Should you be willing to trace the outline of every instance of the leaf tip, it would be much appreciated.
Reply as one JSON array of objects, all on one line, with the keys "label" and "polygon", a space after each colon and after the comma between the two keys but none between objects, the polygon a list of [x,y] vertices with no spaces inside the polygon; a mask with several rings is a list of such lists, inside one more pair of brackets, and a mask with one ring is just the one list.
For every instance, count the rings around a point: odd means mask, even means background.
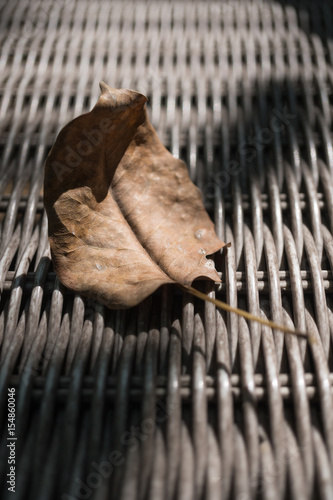
[{"label": "leaf tip", "polygon": [[111,89],[104,81],[100,81],[99,86],[102,93],[102,94],[108,92],[112,91],[111,90]]},{"label": "leaf tip", "polygon": [[99,100],[97,106],[102,104],[103,106],[108,105],[106,106],[114,108],[125,107],[130,107],[143,108],[148,99],[146,96],[136,91],[128,89],[116,89],[109,86],[103,81],[100,81],[99,86],[101,91],[101,95]]}]

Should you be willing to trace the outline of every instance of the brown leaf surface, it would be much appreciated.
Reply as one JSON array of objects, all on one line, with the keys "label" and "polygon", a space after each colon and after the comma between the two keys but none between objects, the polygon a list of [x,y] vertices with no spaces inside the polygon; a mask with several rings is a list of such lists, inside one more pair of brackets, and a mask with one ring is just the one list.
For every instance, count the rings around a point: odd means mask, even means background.
[{"label": "brown leaf surface", "polygon": [[195,278],[204,277],[220,282],[212,260],[205,259],[207,255],[214,253],[224,245],[216,236],[213,224],[204,208],[200,192],[190,180],[185,164],[171,155],[161,143],[147,116],[145,107],[146,97],[134,91],[112,89],[102,82],[101,87],[102,93],[93,110],[75,119],[62,129],[47,159],[45,167],[44,200],[49,222],[49,237],[53,262],[60,281],[69,288],[90,297],[97,299],[111,308],[133,307],[163,284],[175,282],[189,286]]}]

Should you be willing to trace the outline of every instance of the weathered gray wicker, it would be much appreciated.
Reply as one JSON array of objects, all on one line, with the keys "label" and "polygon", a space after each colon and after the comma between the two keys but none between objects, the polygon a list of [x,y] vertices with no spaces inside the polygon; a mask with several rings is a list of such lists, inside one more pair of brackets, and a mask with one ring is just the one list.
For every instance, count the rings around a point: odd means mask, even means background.
[{"label": "weathered gray wicker", "polygon": [[[332,352],[333,316],[333,179],[332,93],[333,89],[333,2],[162,2],[86,0],[14,1],[0,3],[1,70],[0,75],[1,112],[0,231],[0,432],[1,499],[151,499],[333,499],[333,373]],[[137,89],[148,96],[150,118],[170,152],[186,161],[192,178],[202,190],[220,238],[233,244],[214,259],[224,281],[216,295],[230,304],[310,332],[311,341],[280,333],[222,312],[171,287],[164,288],[132,311],[112,311],[63,289],[53,271],[48,248],[47,221],[41,198],[43,163],[60,127],[95,104],[102,78],[111,86]],[[8,491],[8,388],[15,388],[16,433],[16,493]]]}]

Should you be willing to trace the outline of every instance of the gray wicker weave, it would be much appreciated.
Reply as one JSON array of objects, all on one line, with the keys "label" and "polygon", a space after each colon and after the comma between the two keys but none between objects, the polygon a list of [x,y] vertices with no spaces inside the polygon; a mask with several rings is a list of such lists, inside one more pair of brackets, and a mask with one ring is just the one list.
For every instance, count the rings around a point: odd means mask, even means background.
[{"label": "gray wicker weave", "polygon": [[[20,1],[0,2],[1,71],[0,270],[0,444],[1,499],[39,500],[68,499],[180,500],[223,499],[333,499],[333,402],[332,397],[333,271],[333,7],[332,2],[161,2],[88,0]],[[209,284],[200,286],[204,291],[255,314],[310,332],[310,341],[262,327],[195,299],[170,286],[161,289],[138,307],[128,311],[112,311],[63,289],[53,270],[48,247],[47,224],[41,193],[44,160],[59,130],[74,117],[91,108],[99,96],[100,79],[114,87],[133,88],[149,96],[148,113],[166,147],[187,162],[192,180],[200,187],[219,236],[232,245],[214,258],[224,283],[213,293]],[[15,388],[16,434],[16,493],[8,491],[8,388]]]}]

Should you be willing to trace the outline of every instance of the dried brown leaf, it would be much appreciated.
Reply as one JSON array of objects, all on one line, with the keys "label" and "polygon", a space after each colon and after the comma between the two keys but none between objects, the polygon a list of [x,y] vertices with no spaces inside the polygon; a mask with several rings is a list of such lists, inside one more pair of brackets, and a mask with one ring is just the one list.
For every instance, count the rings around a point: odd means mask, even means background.
[{"label": "dried brown leaf", "polygon": [[102,93],[93,110],[75,119],[62,129],[47,159],[45,167],[44,200],[49,222],[49,237],[53,262],[60,281],[69,288],[87,296],[97,299],[111,308],[122,308],[134,306],[163,284],[176,282],[188,286],[198,277],[220,281],[212,260],[208,260],[206,256],[214,253],[225,244],[215,235],[213,224],[204,208],[200,192],[190,180],[185,164],[171,155],[161,143],[147,116],[145,107],[146,97],[134,91],[112,89],[102,82],[101,87]]}]

